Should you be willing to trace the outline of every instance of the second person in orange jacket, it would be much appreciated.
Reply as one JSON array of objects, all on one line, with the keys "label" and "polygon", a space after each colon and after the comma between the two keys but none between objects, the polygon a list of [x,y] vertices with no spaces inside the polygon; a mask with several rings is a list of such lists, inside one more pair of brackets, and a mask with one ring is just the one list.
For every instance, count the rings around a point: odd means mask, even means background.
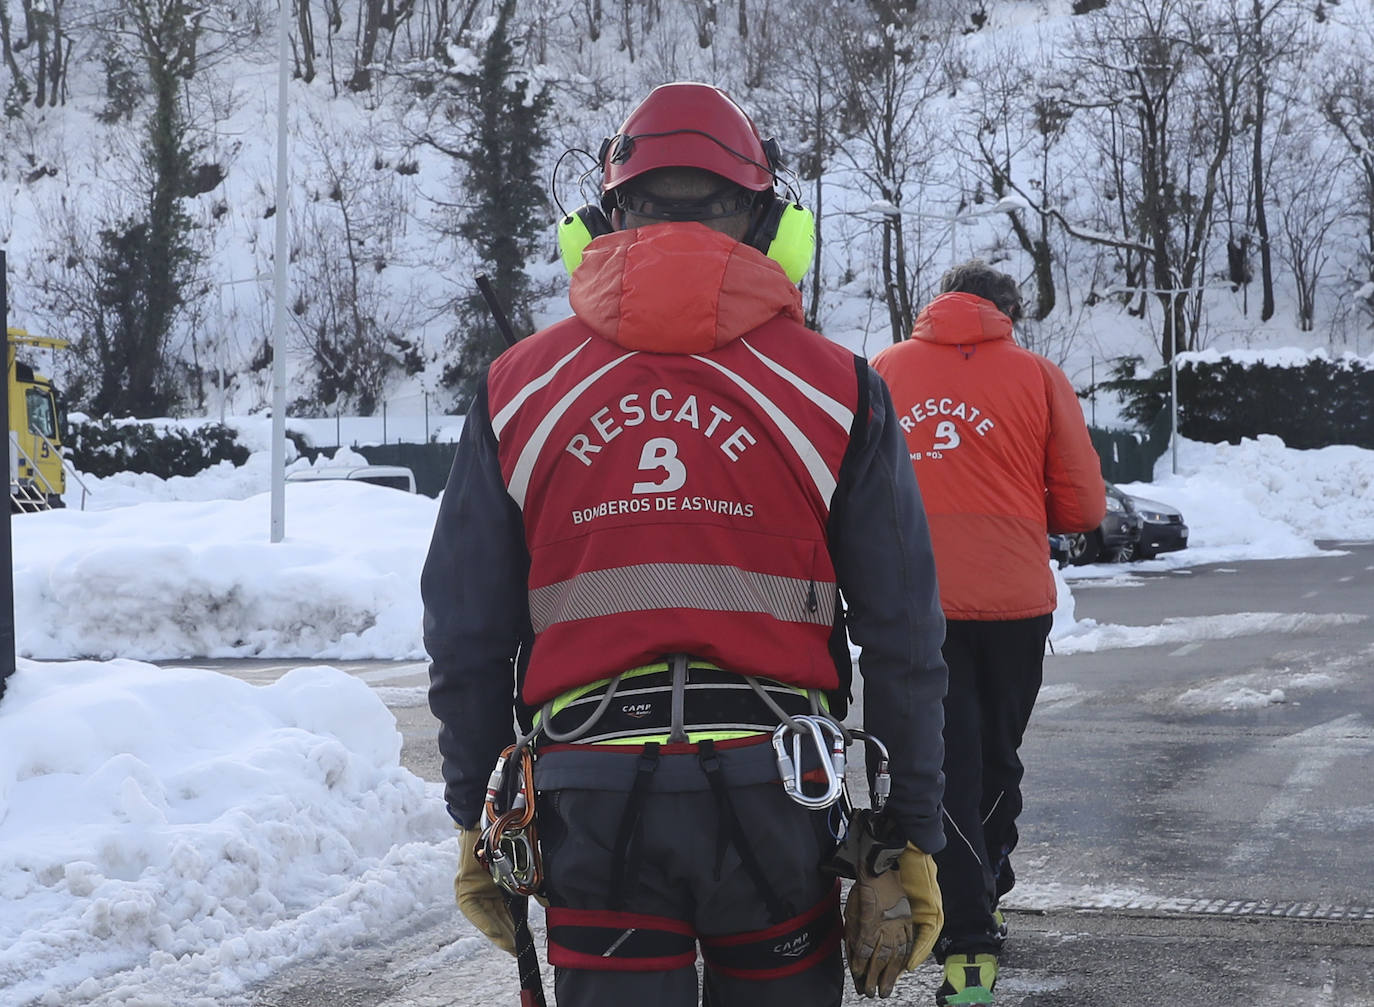
[{"label": "second person in orange jacket", "polygon": [[1073,389],[1059,367],[1015,343],[1012,324],[1021,318],[1021,297],[1014,278],[974,260],[951,269],[941,280],[941,293],[918,315],[911,338],[878,354],[871,364],[889,385],[928,515],[947,633],[943,651],[950,673],[945,705],[946,847],[936,858],[946,920],[936,951],[946,973],[936,1003],[991,1003],[1005,927],[996,904],[1015,882],[1009,856],[1017,842],[1023,768],[1017,752],[1042,681],[1043,655],[1056,603],[1055,579],[1049,565],[1047,534],[1090,531],[1105,514],[1105,492],[1100,466]]}]

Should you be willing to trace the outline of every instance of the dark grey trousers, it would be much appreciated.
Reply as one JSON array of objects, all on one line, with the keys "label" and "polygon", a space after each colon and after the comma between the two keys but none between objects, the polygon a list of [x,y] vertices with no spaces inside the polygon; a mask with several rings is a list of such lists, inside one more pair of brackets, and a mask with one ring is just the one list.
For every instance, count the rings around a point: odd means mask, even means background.
[{"label": "dark grey trousers", "polygon": [[[541,791],[537,811],[553,942],[553,915],[560,909],[596,913],[612,910],[652,918],[678,923],[677,942],[691,953],[691,961],[666,970],[628,971],[606,968],[555,967],[557,1007],[609,1007],[615,1005],[694,1007],[699,1003],[694,941],[742,935],[786,931],[786,953],[799,953],[807,969],[790,975],[743,978],[714,969],[706,953],[704,1001],[710,1007],[838,1007],[842,999],[843,973],[840,947],[817,954],[835,921],[827,903],[834,903],[835,880],[818,869],[834,848],[825,812],[807,811],[788,798],[776,782],[729,787],[730,802],[774,896],[795,914],[817,913],[814,922],[800,928],[779,927],[732,839],[722,850],[717,798],[701,775],[699,789],[656,791],[650,783],[625,861],[621,905],[607,905],[617,870],[615,848],[628,796],[627,790],[564,788]],[[664,755],[658,773],[680,782],[687,767],[668,760],[696,760],[695,754]]]}]

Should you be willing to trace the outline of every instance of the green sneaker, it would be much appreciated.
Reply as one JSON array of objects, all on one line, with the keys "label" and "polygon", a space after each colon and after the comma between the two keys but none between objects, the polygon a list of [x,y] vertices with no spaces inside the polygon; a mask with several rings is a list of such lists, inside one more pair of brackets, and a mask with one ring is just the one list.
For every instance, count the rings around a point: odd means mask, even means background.
[{"label": "green sneaker", "polygon": [[993,991],[998,977],[998,958],[992,954],[983,953],[979,954],[949,954],[944,961],[944,980],[936,995],[936,1003],[941,1007],[948,1005],[990,1005],[994,1003]]},{"label": "green sneaker", "polygon": [[1005,939],[1008,934],[1008,927],[1004,915],[1000,909],[995,909],[993,913],[993,919],[997,934],[1000,938]]}]

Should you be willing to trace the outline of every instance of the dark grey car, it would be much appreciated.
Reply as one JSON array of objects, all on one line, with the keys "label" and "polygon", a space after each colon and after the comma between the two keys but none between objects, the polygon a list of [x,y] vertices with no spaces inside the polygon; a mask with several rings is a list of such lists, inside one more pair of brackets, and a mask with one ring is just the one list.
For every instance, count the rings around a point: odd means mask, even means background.
[{"label": "dark grey car", "polygon": [[1061,565],[1085,565],[1097,561],[1120,562],[1152,558],[1160,553],[1187,548],[1188,529],[1179,510],[1169,505],[1127,494],[1111,483],[1106,482],[1107,513],[1098,528],[1086,533],[1050,536],[1050,555]]}]

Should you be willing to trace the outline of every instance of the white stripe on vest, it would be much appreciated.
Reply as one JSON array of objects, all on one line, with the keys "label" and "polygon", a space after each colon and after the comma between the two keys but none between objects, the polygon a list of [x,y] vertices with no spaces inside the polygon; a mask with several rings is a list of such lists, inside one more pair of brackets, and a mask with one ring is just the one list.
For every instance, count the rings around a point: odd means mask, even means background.
[{"label": "white stripe on vest", "polygon": [[830,508],[837,483],[820,452],[814,445],[779,407],[744,378],[705,356],[693,355],[693,358],[718,370],[737,385],[758,404],[783,433],[790,445],[805,467],[827,507]]},{"label": "white stripe on vest", "polygon": [[590,342],[590,336],[557,362],[548,370],[532,380],[519,390],[492,420],[492,429],[498,441],[505,426],[528,397],[551,381],[562,368]]},{"label": "white stripe on vest", "polygon": [[810,384],[780,364],[758,351],[745,339],[738,340],[764,364],[787,381],[834,420],[848,434],[854,421],[854,413],[846,408],[843,404]]},{"label": "white stripe on vest", "polygon": [[523,511],[529,481],[534,467],[555,425],[584,391],[609,371],[638,352],[630,351],[608,362],[578,383],[544,416],[523,448],[512,472],[507,491]]}]

